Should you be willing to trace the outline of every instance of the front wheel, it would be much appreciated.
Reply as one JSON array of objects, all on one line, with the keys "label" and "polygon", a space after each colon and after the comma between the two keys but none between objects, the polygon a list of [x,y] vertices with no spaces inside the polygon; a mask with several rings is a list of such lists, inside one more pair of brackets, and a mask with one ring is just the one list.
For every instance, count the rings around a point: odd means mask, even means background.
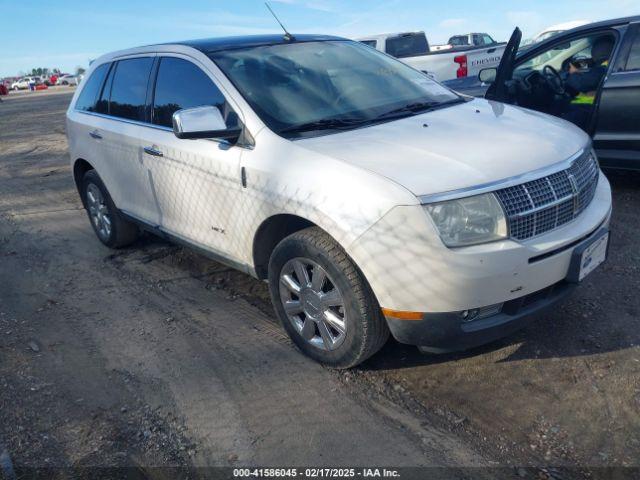
[{"label": "front wheel", "polygon": [[363,275],[341,247],[328,234],[317,227],[312,227],[295,233],[280,242],[271,256],[269,267],[269,283],[271,296],[276,312],[289,336],[302,352],[320,362],[336,368],[350,368],[362,362],[377,352],[388,339],[389,331],[373,293]]}]

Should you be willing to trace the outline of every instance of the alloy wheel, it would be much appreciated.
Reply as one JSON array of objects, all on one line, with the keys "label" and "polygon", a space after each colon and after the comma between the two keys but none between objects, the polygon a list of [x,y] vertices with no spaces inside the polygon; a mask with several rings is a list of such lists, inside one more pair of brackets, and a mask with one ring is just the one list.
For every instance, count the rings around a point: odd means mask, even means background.
[{"label": "alloy wheel", "polygon": [[112,227],[112,223],[111,216],[102,193],[98,186],[90,182],[87,186],[87,191],[86,200],[90,218],[98,234],[102,240],[107,241],[111,235]]},{"label": "alloy wheel", "polygon": [[280,298],[288,319],[305,341],[322,350],[336,350],[344,341],[347,330],[346,315],[343,295],[327,272],[318,264],[310,259],[299,257],[287,261],[281,270],[279,288]]}]

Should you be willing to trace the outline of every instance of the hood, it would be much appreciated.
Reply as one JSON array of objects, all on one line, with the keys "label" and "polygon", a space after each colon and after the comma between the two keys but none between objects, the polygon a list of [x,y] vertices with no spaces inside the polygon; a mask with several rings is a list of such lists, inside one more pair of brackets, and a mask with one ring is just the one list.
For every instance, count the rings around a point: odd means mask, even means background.
[{"label": "hood", "polygon": [[588,135],[570,123],[552,116],[496,102],[478,99],[466,103],[370,127],[329,135],[295,141],[297,146],[346,162],[381,175],[403,186],[418,196],[466,188],[511,177],[549,166],[569,158],[589,143]]}]

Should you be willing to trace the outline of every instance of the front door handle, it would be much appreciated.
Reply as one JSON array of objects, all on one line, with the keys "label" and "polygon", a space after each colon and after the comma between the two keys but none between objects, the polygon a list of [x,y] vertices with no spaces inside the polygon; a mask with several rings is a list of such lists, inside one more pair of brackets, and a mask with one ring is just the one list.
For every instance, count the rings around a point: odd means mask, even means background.
[{"label": "front door handle", "polygon": [[93,131],[88,134],[93,138],[96,139],[102,139],[102,137],[98,131],[96,130]]},{"label": "front door handle", "polygon": [[155,156],[162,157],[163,155],[163,153],[159,150],[153,147],[144,147],[144,152],[150,155]]}]

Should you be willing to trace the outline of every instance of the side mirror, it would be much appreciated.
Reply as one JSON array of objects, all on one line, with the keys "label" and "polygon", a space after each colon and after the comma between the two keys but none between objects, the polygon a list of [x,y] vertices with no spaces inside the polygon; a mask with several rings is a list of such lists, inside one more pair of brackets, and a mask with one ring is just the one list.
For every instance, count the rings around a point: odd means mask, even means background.
[{"label": "side mirror", "polygon": [[173,131],[176,137],[182,139],[222,139],[230,141],[237,141],[241,133],[241,128],[228,128],[222,115],[218,107],[212,106],[197,107],[179,110],[174,113],[172,118],[173,122]]},{"label": "side mirror", "polygon": [[486,68],[479,71],[478,77],[481,82],[490,84],[494,82],[496,78],[497,74],[497,68]]}]

